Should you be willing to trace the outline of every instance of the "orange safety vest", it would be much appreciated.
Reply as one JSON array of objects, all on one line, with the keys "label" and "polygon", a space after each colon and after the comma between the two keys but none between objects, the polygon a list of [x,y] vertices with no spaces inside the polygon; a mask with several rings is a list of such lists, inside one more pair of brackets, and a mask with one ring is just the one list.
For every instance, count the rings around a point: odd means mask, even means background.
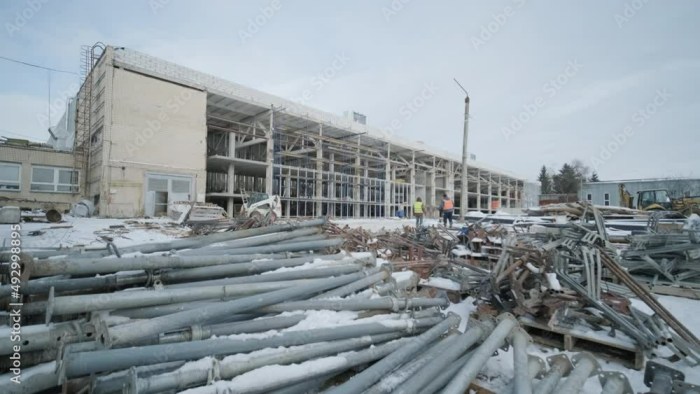
[{"label": "orange safety vest", "polygon": [[416,201],[413,206],[413,210],[414,214],[422,214],[423,212],[423,203],[419,201]]},{"label": "orange safety vest", "polygon": [[448,211],[453,209],[454,208],[454,204],[452,200],[450,199],[446,199],[448,200],[443,200],[443,205],[442,209],[445,211]]}]

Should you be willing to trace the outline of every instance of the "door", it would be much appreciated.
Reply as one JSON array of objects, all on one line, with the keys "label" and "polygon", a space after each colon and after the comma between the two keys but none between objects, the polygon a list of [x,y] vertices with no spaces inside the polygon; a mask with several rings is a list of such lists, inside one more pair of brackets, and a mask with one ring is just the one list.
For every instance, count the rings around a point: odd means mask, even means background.
[{"label": "door", "polygon": [[192,178],[179,176],[155,174],[147,174],[146,179],[147,188],[146,189],[144,204],[144,212],[146,216],[155,217],[168,216],[168,208],[171,203],[178,201],[191,201],[192,191]]}]

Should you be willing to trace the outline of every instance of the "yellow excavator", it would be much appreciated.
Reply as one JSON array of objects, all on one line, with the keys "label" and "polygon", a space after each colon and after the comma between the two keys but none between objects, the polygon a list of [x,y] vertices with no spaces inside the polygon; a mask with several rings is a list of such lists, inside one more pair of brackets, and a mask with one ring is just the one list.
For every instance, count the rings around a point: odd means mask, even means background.
[{"label": "yellow excavator", "polygon": [[624,206],[630,208],[635,208],[639,210],[650,211],[675,211],[687,216],[693,213],[700,214],[700,196],[695,196],[683,197],[675,199],[671,198],[667,190],[663,189],[646,190],[637,192],[636,206],[633,202],[633,199],[628,191],[625,190],[624,184],[619,184],[620,203]]}]

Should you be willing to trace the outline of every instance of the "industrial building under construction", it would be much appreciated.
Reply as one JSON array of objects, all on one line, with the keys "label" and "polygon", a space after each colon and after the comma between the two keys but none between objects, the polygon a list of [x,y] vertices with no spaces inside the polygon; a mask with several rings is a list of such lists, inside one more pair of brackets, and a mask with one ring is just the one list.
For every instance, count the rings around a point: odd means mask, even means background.
[{"label": "industrial building under construction", "polygon": [[[84,198],[93,201],[100,216],[115,217],[156,216],[165,214],[169,202],[186,200],[214,202],[234,214],[245,195],[252,192],[264,192],[281,196],[283,216],[385,217],[400,211],[410,214],[410,203],[420,196],[429,209],[438,205],[442,194],[453,196],[460,214],[461,172],[467,170],[468,209],[482,212],[536,205],[538,188],[520,177],[472,160],[464,170],[461,158],[420,143],[406,141],[367,124],[363,116],[352,112],[347,116],[337,116],[125,48],[97,45],[84,50],[84,77],[82,86],[59,125],[54,129],[50,142],[60,160],[52,166],[51,153],[27,154],[31,146],[0,145],[3,165],[17,172],[16,188],[0,188],[0,198],[11,199],[22,195],[22,201],[45,205],[55,202],[59,193],[63,204],[69,194],[75,202]],[[72,151],[72,165],[66,166],[65,150]],[[31,157],[41,157],[41,163],[33,163]]]}]

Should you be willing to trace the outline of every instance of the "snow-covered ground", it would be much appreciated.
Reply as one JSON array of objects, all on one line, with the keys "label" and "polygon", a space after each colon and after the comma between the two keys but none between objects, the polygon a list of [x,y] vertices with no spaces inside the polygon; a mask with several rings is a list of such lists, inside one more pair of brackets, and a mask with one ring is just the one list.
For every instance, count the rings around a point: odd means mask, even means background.
[{"label": "snow-covered ground", "polygon": [[[21,241],[24,249],[41,248],[52,248],[76,246],[98,247],[106,244],[99,236],[111,237],[116,247],[122,247],[151,242],[162,242],[189,235],[190,230],[179,226],[170,219],[114,219],[92,218],[77,218],[65,215],[62,222],[58,223],[36,222],[21,223]],[[0,247],[5,246],[9,239],[11,231],[11,225],[0,225]],[[34,231],[41,231],[43,234],[33,236],[28,234]],[[122,228],[110,228],[110,226],[125,226]]]},{"label": "snow-covered ground", "polygon": [[[175,225],[168,219],[137,219],[131,220],[84,218],[74,218],[66,216],[63,223],[23,223],[21,232],[23,248],[55,247],[80,245],[97,247],[105,244],[99,236],[107,236],[113,238],[116,245],[120,247],[148,242],[165,241],[188,235],[189,230]],[[498,355],[490,359],[479,378],[483,384],[497,392],[511,379],[513,374],[512,351],[499,351]],[[668,296],[658,296],[660,302],[696,335],[700,335],[700,301]],[[293,313],[305,313],[307,318],[287,331],[343,325],[353,322],[366,322],[368,319],[358,319],[358,314],[353,312],[331,312],[327,311],[309,312],[298,311]],[[413,219],[349,219],[333,221],[341,226],[362,227],[370,231],[391,230],[416,225]],[[628,377],[635,393],[647,391],[643,383],[643,371],[630,370],[618,363],[599,359],[603,369],[621,371]],[[474,311],[473,299],[468,299],[460,303],[451,305],[447,310],[462,316],[460,330],[465,330],[469,314]],[[683,360],[670,365],[686,373],[686,382],[700,384],[700,367],[692,367]],[[249,384],[259,379],[261,375],[281,373],[283,366],[240,376],[234,384]],[[562,351],[531,343],[528,349],[530,353],[544,358]],[[330,357],[316,360],[311,364],[293,367],[286,373],[298,373],[305,368],[317,368],[321,364],[335,362],[337,358]],[[597,379],[593,378],[588,380],[584,388],[584,393],[599,393],[601,389]],[[6,242],[11,231],[11,225],[0,225],[0,240]],[[211,363],[210,358],[189,363],[185,368],[200,368]],[[406,272],[394,273],[396,281],[411,281],[410,274]],[[431,279],[430,283],[439,287],[453,287],[455,283]],[[295,269],[311,268],[324,265],[321,260]],[[277,331],[241,335],[264,336],[275,335]],[[399,315],[380,315],[369,319],[392,319]],[[633,300],[635,307],[649,312],[641,302]],[[229,356],[241,358],[255,357],[257,353]],[[437,223],[437,219],[425,219],[424,225],[433,225]],[[232,381],[216,383],[222,388],[230,387]],[[38,230],[45,232],[41,235],[30,236],[29,232]],[[197,393],[210,392],[205,389],[195,389],[188,392]],[[267,349],[261,352],[281,351],[284,349]],[[123,225],[124,228],[109,228],[115,225]],[[379,259],[378,264],[384,263]]]}]

